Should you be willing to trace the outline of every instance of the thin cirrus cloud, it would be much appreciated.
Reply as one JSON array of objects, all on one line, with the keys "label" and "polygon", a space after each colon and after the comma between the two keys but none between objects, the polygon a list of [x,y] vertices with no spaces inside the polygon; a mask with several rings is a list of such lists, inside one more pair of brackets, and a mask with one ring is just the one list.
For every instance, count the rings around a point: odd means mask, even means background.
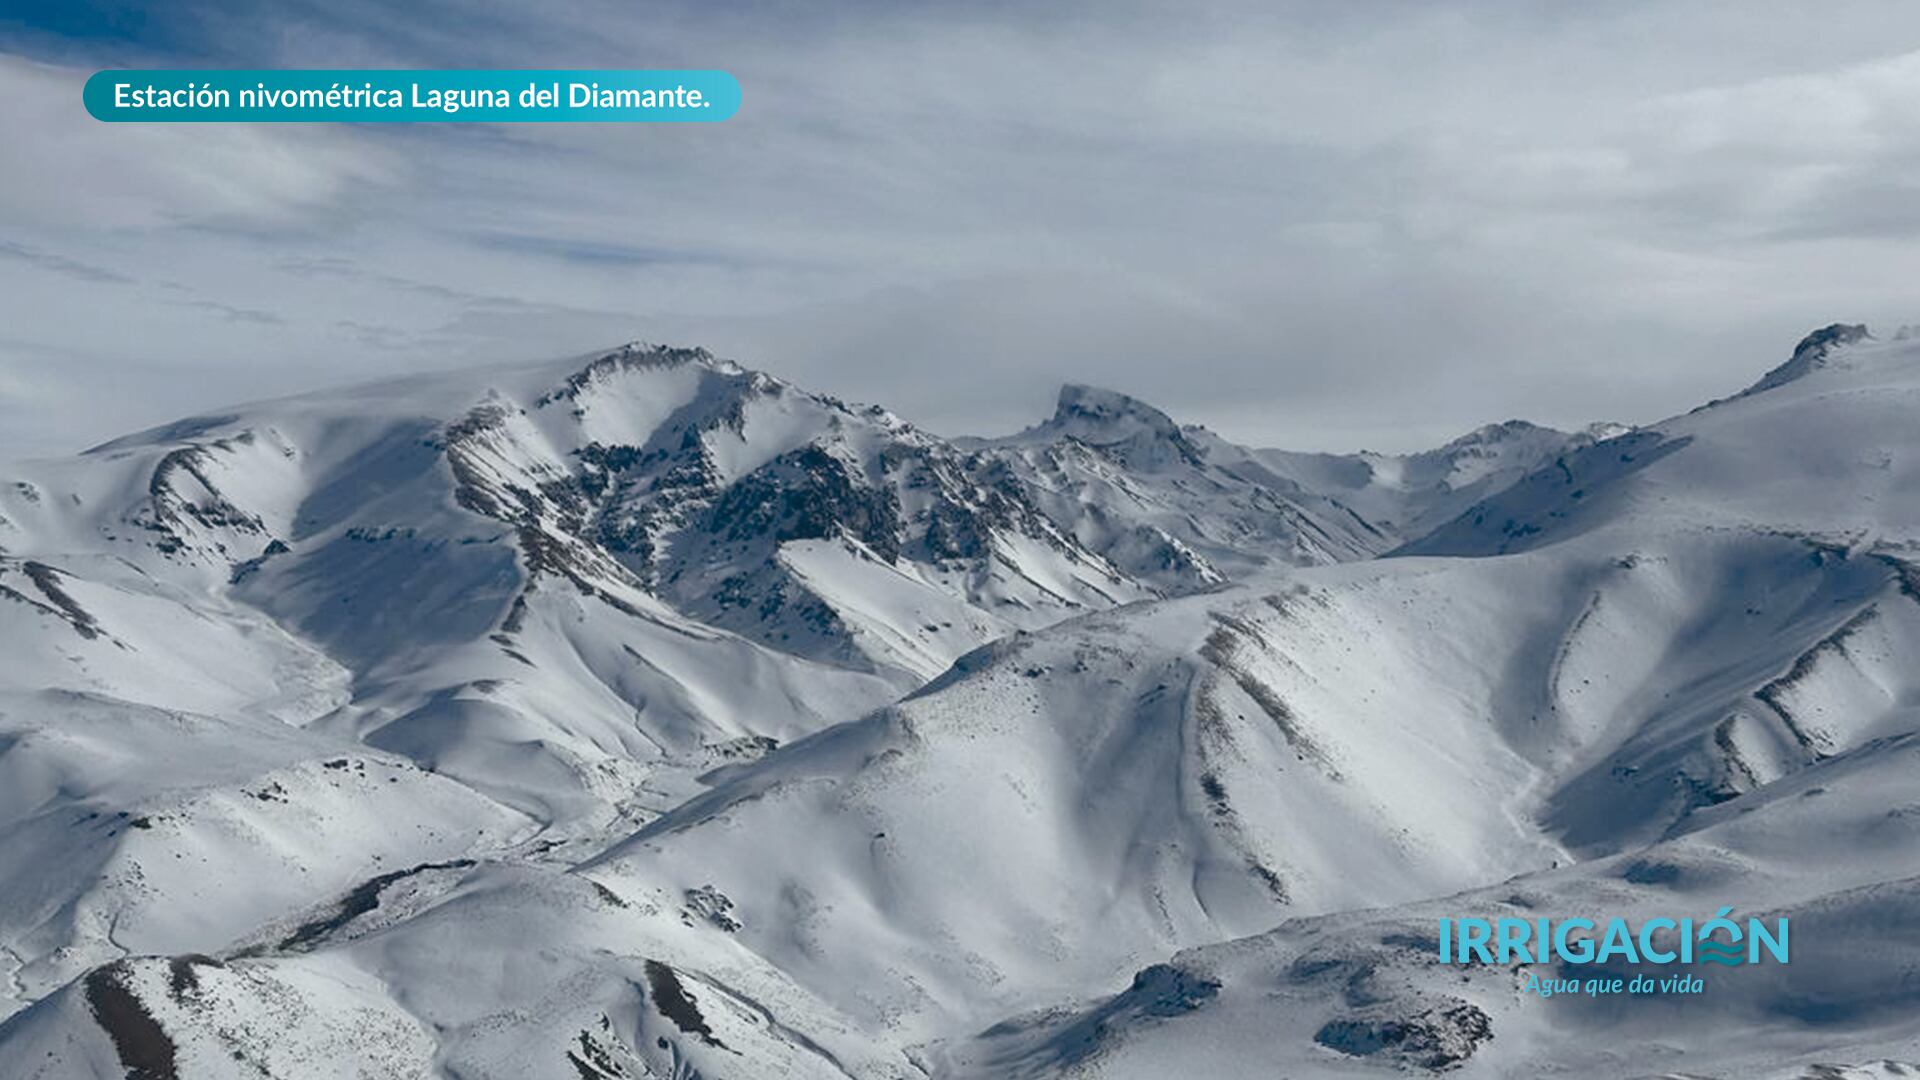
[{"label": "thin cirrus cloud", "polygon": [[[0,435],[0,453],[65,449],[230,400],[409,370],[559,355],[630,337],[698,341],[839,396],[881,402],[938,431],[996,432],[1029,423],[1061,380],[1111,384],[1246,442],[1316,448],[1410,449],[1513,414],[1567,426],[1600,417],[1648,422],[1749,381],[1819,322],[1916,318],[1913,184],[1920,158],[1920,12],[1899,3],[1385,4],[1196,5],[1173,15],[1144,6],[872,5],[828,13],[752,5],[635,5],[568,0],[551,6],[268,3],[238,17],[207,5],[63,5],[0,22],[0,93],[21,104],[4,120],[20,166],[0,175],[1,398],[33,385],[41,402],[88,401],[33,436]],[[78,85],[97,66],[727,67],[747,89],[740,116],[713,126],[98,126],[79,112]],[[61,390],[78,378],[123,389],[105,403]]]},{"label": "thin cirrus cloud", "polygon": [[24,263],[38,270],[90,284],[130,284],[133,279],[111,270],[48,252],[39,251],[21,244],[0,240],[0,258]]}]

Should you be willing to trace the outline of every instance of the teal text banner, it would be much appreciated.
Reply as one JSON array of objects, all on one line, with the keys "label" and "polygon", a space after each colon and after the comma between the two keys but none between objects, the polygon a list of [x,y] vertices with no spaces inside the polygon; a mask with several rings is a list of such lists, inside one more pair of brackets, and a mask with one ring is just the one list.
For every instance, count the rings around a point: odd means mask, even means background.
[{"label": "teal text banner", "polygon": [[731,74],[716,70],[103,70],[90,77],[83,91],[84,106],[95,119],[112,122],[711,122],[729,119],[739,108],[742,89]]}]

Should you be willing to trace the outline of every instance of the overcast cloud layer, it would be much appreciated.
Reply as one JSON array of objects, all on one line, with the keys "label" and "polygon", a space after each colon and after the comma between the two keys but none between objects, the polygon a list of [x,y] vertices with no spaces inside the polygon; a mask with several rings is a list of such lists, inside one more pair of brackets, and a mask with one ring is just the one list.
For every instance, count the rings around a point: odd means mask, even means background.
[{"label": "overcast cloud layer", "polygon": [[[1920,321],[1920,6],[1904,3],[1305,3],[1151,11],[1101,3],[1037,14],[1026,5],[841,6],[831,17],[784,5],[343,3],[252,4],[244,17],[193,4],[29,3],[0,18],[0,454],[59,452],[200,409],[401,371],[563,355],[631,338],[698,342],[816,389],[883,404],[940,433],[1001,433],[1044,415],[1061,380],[1108,384],[1245,442],[1303,448],[1414,449],[1511,415],[1566,426],[1603,418],[1644,423],[1745,385],[1818,323]],[[84,77],[103,66],[724,67],[745,87],[741,113],[722,125],[314,126],[98,125],[80,107]]]}]

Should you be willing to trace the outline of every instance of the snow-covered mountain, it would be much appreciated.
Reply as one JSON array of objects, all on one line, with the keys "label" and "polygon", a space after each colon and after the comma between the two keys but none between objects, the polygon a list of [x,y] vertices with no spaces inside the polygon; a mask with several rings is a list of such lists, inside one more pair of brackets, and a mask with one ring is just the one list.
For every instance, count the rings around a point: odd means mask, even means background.
[{"label": "snow-covered mountain", "polygon": [[1306,454],[1272,450],[1254,451],[1254,460],[1306,488],[1334,497],[1384,530],[1411,540],[1450,520],[1474,504],[1497,493],[1565,453],[1627,434],[1632,430],[1620,424],[1596,423],[1579,432],[1569,434],[1516,419],[1483,427],[1434,450],[1402,455],[1386,455],[1368,452],[1348,455]]},{"label": "snow-covered mountain", "polygon": [[[635,346],[563,363],[416,379],[239,408],[14,470],[0,499],[0,924],[0,1076],[497,1077],[1367,1075],[1431,1069],[1490,1076],[1897,1076],[1920,1056],[1915,740],[1920,738],[1920,345],[1832,326],[1746,391],[1644,430],[1493,425],[1421,455],[1314,455],[1243,448],[1117,392],[1067,386],[1052,418],[1009,438],[949,440],[693,350]],[[1525,994],[1526,969],[1443,966],[1433,956],[1434,919],[1460,914],[1645,915],[1728,906],[1794,916],[1794,964],[1739,972],[1697,999],[1597,1002]]]}]

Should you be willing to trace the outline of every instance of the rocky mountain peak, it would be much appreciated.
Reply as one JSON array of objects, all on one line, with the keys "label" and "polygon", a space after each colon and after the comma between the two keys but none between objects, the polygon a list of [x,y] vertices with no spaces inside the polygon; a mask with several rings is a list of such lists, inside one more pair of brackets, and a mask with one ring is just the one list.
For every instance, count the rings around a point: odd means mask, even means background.
[{"label": "rocky mountain peak", "polygon": [[1162,411],[1136,398],[1120,392],[1089,385],[1068,383],[1061,386],[1051,423],[1058,426],[1079,425],[1109,425],[1125,423],[1141,424],[1160,429],[1177,430],[1177,425]]},{"label": "rocky mountain peak", "polygon": [[567,378],[564,383],[541,398],[537,405],[544,405],[559,400],[574,400],[595,383],[608,380],[624,372],[654,370],[696,364],[727,375],[743,375],[744,369],[731,360],[720,359],[703,347],[678,347],[634,341],[626,343],[594,357]]},{"label": "rocky mountain peak", "polygon": [[1762,392],[1789,383],[1825,366],[1834,351],[1872,338],[1865,324],[1847,324],[1835,323],[1813,331],[1801,340],[1788,360],[1770,371],[1757,382],[1736,396],[1743,397]]},{"label": "rocky mountain peak", "polygon": [[1506,442],[1519,437],[1541,433],[1556,435],[1560,433],[1522,419],[1511,419],[1506,421],[1487,424],[1453,440],[1441,448],[1442,453],[1448,450]]},{"label": "rocky mountain peak", "polygon": [[1034,432],[1055,438],[1069,438],[1092,447],[1126,455],[1133,464],[1144,465],[1171,450],[1173,456],[1197,463],[1202,453],[1169,415],[1150,404],[1120,392],[1071,382],[1061,387],[1053,417]]}]

